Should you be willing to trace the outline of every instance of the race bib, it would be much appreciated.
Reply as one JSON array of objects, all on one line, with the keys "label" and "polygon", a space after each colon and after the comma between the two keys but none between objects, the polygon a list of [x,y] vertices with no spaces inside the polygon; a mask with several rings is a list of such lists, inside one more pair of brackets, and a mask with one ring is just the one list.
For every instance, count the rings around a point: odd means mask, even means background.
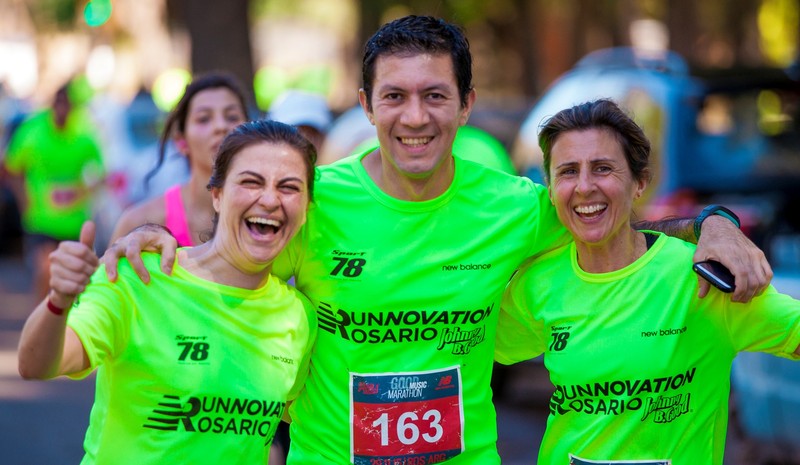
[{"label": "race bib", "polygon": [[79,190],[75,188],[63,186],[52,188],[50,197],[51,203],[54,207],[61,208],[67,208],[72,206],[79,198]]},{"label": "race bib", "polygon": [[410,465],[439,463],[460,454],[464,450],[463,427],[462,388],[459,368],[455,367],[436,371],[381,374],[366,374],[350,373],[351,404],[351,461],[356,465]]}]

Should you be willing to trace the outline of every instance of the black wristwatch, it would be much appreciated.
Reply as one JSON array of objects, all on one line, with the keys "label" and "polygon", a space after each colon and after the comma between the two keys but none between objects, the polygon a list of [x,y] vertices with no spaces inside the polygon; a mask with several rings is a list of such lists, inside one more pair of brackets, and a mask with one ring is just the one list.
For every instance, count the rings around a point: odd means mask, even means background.
[{"label": "black wristwatch", "polygon": [[710,205],[704,208],[694,221],[694,232],[697,239],[699,240],[702,224],[710,215],[718,215],[726,218],[735,224],[737,228],[741,228],[741,222],[737,215],[729,209],[721,205],[715,205]]}]

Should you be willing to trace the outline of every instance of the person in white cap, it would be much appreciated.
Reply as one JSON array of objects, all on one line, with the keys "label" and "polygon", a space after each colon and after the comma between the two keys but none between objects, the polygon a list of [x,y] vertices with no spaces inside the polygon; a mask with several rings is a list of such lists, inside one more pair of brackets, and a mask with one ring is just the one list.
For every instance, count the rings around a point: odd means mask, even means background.
[{"label": "person in white cap", "polygon": [[269,119],[295,126],[319,151],[332,120],[331,111],[324,96],[319,94],[297,90],[287,90],[278,96],[271,104],[268,115]]}]

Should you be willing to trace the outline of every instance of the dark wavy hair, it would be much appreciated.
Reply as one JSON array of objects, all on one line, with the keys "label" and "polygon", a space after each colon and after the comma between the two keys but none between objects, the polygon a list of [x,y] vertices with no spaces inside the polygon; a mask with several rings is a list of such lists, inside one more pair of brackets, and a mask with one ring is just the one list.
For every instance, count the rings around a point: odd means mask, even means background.
[{"label": "dark wavy hair", "polygon": [[632,173],[634,179],[648,181],[653,177],[649,168],[650,142],[645,135],[642,129],[611,99],[599,99],[571,107],[560,111],[546,121],[542,127],[539,136],[539,145],[543,152],[543,166],[545,178],[549,185],[550,180],[551,152],[553,146],[560,135],[566,132],[602,128],[610,129],[622,147],[628,166]]},{"label": "dark wavy hair", "polygon": [[[315,147],[309,140],[302,136],[294,126],[271,120],[259,120],[244,123],[238,126],[226,136],[220,146],[213,165],[212,172],[207,188],[222,188],[229,172],[231,165],[238,154],[247,147],[262,143],[285,144],[298,151],[302,156],[306,170],[306,183],[310,202],[313,198],[315,171],[315,166],[317,155]],[[215,212],[213,219],[213,231],[216,231],[218,216]]]},{"label": "dark wavy hair", "polygon": [[428,16],[420,16],[410,15],[393,21],[382,26],[366,43],[362,62],[362,87],[366,95],[368,108],[372,108],[371,102],[376,62],[379,57],[384,55],[421,54],[449,54],[452,59],[455,76],[458,86],[461,105],[466,106],[468,96],[473,87],[472,82],[472,58],[467,38],[460,28],[441,19]]}]

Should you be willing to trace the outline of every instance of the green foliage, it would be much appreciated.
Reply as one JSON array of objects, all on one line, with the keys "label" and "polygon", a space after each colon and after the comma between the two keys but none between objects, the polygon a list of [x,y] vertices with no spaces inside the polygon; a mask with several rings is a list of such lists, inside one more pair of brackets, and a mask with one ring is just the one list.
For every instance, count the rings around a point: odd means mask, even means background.
[{"label": "green foliage", "polygon": [[70,29],[74,27],[76,22],[78,7],[78,0],[32,0],[30,4],[30,9],[33,19],[38,28],[45,29]]},{"label": "green foliage", "polygon": [[496,0],[492,1],[478,0],[447,0],[446,3],[452,17],[452,20],[462,25],[475,22],[481,22],[487,20],[497,20],[505,22],[516,14],[516,6],[512,0]]}]

